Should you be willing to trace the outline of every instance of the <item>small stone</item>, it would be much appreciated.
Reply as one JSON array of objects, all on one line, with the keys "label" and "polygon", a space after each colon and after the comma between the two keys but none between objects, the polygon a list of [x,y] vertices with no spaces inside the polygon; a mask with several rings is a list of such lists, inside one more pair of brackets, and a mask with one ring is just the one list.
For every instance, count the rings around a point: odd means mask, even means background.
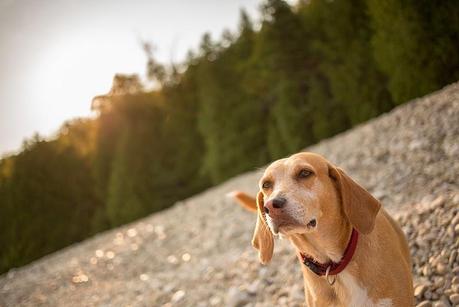
[{"label": "small stone", "polygon": [[453,250],[450,255],[448,262],[448,263],[451,267],[454,263],[458,255],[458,251],[457,250]]},{"label": "small stone", "polygon": [[449,300],[451,301],[453,305],[459,305],[459,294],[455,293],[456,294],[453,294],[449,296]]},{"label": "small stone", "polygon": [[440,275],[444,275],[446,273],[447,269],[447,267],[442,263],[438,263],[436,267],[436,273]]},{"label": "small stone", "polygon": [[278,304],[282,305],[286,305],[288,301],[288,298],[285,296],[281,296],[278,300]]},{"label": "small stone", "polygon": [[454,230],[455,234],[459,234],[459,224],[456,224],[454,228]]},{"label": "small stone", "polygon": [[185,296],[185,291],[181,290],[177,290],[179,291],[176,291],[173,295],[171,299],[171,301],[175,303],[181,301]]},{"label": "small stone", "polygon": [[451,224],[455,225],[459,224],[459,213],[458,213],[452,218],[451,223]]},{"label": "small stone", "polygon": [[432,203],[433,208],[434,207],[441,206],[445,203],[445,198],[442,196],[437,197]]},{"label": "small stone", "polygon": [[455,232],[452,226],[448,226],[447,231],[448,236],[450,237],[454,237],[454,234]]},{"label": "small stone", "polygon": [[184,253],[182,256],[182,260],[185,262],[189,262],[191,259],[191,255],[188,253]]},{"label": "small stone", "polygon": [[247,291],[251,294],[255,294],[257,293],[260,282],[259,280],[256,280],[247,287]]},{"label": "small stone", "polygon": [[418,298],[422,298],[424,294],[427,289],[427,286],[423,284],[418,286],[417,286],[414,291],[414,295]]},{"label": "small stone", "polygon": [[447,304],[443,301],[437,301],[433,303],[433,307],[451,307],[451,306]]},{"label": "small stone", "polygon": [[427,277],[431,276],[432,272],[431,268],[429,267],[431,266],[425,265],[422,270],[422,274]]},{"label": "small stone", "polygon": [[170,283],[163,286],[163,291],[167,293],[172,292],[175,288],[176,286],[174,284]]},{"label": "small stone", "polygon": [[424,301],[420,303],[417,305],[415,306],[418,307],[432,307],[432,303],[431,302],[426,300],[427,301]]},{"label": "small stone", "polygon": [[137,230],[135,228],[132,228],[128,229],[127,233],[128,237],[132,237],[131,238],[136,236],[137,234]]},{"label": "small stone", "polygon": [[105,254],[105,256],[109,259],[113,259],[115,257],[115,253],[112,251],[107,251]]},{"label": "small stone", "polygon": [[215,306],[220,305],[222,300],[221,298],[217,296],[214,296],[210,298],[209,302],[211,306]]},{"label": "small stone", "polygon": [[452,199],[452,203],[455,205],[459,205],[459,193],[457,193],[457,195],[456,193]]},{"label": "small stone", "polygon": [[178,260],[176,256],[174,255],[170,255],[167,257],[167,261],[172,264],[177,264],[178,262]]},{"label": "small stone", "polygon": [[228,291],[227,298],[227,307],[240,307],[248,303],[249,301],[249,296],[247,293],[242,291],[235,287],[231,287]]},{"label": "small stone", "polygon": [[438,290],[444,286],[445,284],[445,278],[441,277],[436,277],[433,284],[433,287]]},{"label": "small stone", "polygon": [[149,275],[145,274],[140,274],[139,278],[141,279],[139,280],[146,281],[149,279]]},{"label": "small stone", "polygon": [[74,276],[73,276],[72,280],[73,282],[78,284],[79,283],[85,283],[89,281],[89,280],[88,276],[83,273],[80,273],[78,274]]},{"label": "small stone", "polygon": [[451,307],[450,301],[449,300],[447,296],[446,295],[442,295],[441,299],[439,299],[443,302],[444,302],[445,305]]}]

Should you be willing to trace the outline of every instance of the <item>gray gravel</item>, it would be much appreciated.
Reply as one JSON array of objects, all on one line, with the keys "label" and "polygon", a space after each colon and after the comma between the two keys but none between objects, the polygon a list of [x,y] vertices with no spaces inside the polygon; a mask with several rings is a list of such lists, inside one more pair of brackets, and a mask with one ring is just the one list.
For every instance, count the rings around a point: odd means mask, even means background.
[{"label": "gray gravel", "polygon": [[[122,227],[109,231],[0,276],[0,306],[253,306],[303,306],[304,297],[300,267],[288,242],[277,240],[273,261],[267,266],[260,265],[250,243],[256,217],[237,206],[232,200],[225,197],[226,193],[236,189],[255,194],[260,171],[254,171],[234,178],[221,185],[179,203],[167,210]],[[322,154],[341,167],[371,191],[399,221],[408,238],[414,262],[415,292],[418,306],[459,306],[459,182],[459,82],[440,91],[402,106],[385,115],[307,149]]]}]

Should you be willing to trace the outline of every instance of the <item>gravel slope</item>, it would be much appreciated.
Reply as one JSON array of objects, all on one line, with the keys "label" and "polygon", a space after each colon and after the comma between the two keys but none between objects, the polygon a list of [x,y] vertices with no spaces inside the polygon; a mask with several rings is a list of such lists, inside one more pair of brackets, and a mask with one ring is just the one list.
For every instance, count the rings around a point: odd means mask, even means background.
[{"label": "gravel slope", "polygon": [[[255,194],[260,171],[255,171],[233,178],[225,183],[179,203],[170,209],[125,226],[112,230],[43,258],[31,264],[0,276],[0,306],[259,306],[303,306],[302,279],[299,266],[288,242],[278,240],[273,261],[267,266],[261,266],[250,243],[255,217],[238,206],[224,195],[228,192],[237,189]],[[307,149],[322,154],[341,167],[378,197],[392,214],[396,215],[408,237],[414,260],[415,287],[418,302],[423,306],[459,306],[459,178],[459,82],[426,97],[413,101],[371,121]]]}]

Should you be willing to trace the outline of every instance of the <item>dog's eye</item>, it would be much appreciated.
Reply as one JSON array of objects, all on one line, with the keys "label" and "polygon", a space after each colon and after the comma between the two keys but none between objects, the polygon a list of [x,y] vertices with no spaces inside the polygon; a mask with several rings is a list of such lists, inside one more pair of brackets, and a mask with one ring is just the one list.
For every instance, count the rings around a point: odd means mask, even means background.
[{"label": "dog's eye", "polygon": [[310,176],[311,174],[312,176],[312,172],[306,169],[301,170],[298,174],[298,177],[301,178],[306,178]]},{"label": "dog's eye", "polygon": [[266,181],[262,183],[262,188],[264,189],[268,189],[272,187],[273,185],[274,184],[270,181]]}]

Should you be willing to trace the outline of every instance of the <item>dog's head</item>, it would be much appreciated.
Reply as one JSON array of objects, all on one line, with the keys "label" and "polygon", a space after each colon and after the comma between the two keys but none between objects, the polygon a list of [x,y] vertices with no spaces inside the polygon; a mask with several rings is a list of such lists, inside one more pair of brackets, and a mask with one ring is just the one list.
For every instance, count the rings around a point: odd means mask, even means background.
[{"label": "dog's head", "polygon": [[305,234],[322,231],[338,225],[341,220],[345,219],[356,229],[361,233],[366,234],[372,231],[375,223],[375,219],[381,204],[363,188],[343,172],[319,155],[311,153],[298,153],[287,158],[275,161],[265,171],[259,182],[259,191],[257,197],[257,223],[252,242],[255,248],[259,250],[261,263],[268,263],[272,256],[274,244],[273,234],[281,234],[287,236],[294,234]]}]

